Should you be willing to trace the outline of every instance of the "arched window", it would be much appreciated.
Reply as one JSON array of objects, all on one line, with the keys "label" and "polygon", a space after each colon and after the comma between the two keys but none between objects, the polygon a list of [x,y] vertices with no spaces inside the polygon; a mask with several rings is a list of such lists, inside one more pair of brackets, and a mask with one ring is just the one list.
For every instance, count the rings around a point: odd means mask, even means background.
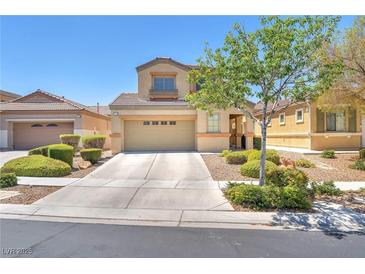
[{"label": "arched window", "polygon": [[57,127],[59,125],[52,123],[50,124],[48,124],[47,127]]},{"label": "arched window", "polygon": [[34,124],[30,126],[33,128],[38,127],[43,127],[43,125],[41,124]]}]

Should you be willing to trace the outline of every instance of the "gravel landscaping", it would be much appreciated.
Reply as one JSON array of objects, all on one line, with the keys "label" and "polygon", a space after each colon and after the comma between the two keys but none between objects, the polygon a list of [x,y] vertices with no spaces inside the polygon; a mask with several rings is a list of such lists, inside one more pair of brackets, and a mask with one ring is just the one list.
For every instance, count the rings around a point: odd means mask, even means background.
[{"label": "gravel landscaping", "polygon": [[321,201],[331,202],[343,205],[345,207],[350,208],[357,212],[365,214],[365,190],[363,191],[347,191],[342,194],[343,195],[337,196],[328,196],[324,195],[317,197],[316,196],[316,200]]},{"label": "gravel landscaping", "polygon": [[4,199],[0,200],[0,204],[31,204],[40,199],[60,189],[62,187],[52,186],[32,186],[18,185],[16,186],[7,188],[3,188],[0,190],[5,191],[16,191],[20,193],[19,195]]},{"label": "gravel landscaping", "polygon": [[[338,181],[365,181],[365,171],[357,170],[349,168],[349,165],[354,163],[354,161],[358,158],[358,154],[337,154],[335,159],[326,159],[319,156],[321,155],[304,155],[300,153],[278,151],[281,157],[287,158],[293,160],[297,160],[303,158],[308,160],[315,164],[316,168],[299,168],[307,174],[310,180],[315,181],[331,180]],[[240,165],[231,165],[226,163],[224,157],[219,157],[218,154],[201,154],[202,157],[214,180],[230,181],[239,180],[249,180],[253,178],[241,176],[240,172]]]}]

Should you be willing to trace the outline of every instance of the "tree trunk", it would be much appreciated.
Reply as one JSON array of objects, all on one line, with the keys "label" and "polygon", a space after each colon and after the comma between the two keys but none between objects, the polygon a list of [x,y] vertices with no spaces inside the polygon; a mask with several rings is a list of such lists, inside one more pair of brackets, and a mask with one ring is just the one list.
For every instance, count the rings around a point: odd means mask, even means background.
[{"label": "tree trunk", "polygon": [[261,146],[260,165],[260,170],[259,185],[262,186],[265,184],[265,168],[266,148],[266,144],[267,124],[266,118],[267,114],[267,105],[265,102],[263,108],[263,113],[261,125]]}]

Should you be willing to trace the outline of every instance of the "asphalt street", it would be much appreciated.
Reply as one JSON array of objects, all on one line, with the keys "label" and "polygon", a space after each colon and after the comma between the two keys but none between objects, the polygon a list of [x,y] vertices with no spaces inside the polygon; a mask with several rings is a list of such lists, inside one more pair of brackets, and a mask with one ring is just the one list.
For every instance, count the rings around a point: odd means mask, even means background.
[{"label": "asphalt street", "polygon": [[365,257],[365,233],[339,233],[278,230],[229,229],[165,227],[130,226],[106,224],[90,224],[36,221],[1,219],[0,223],[1,243],[1,257],[194,257],[309,257]]}]

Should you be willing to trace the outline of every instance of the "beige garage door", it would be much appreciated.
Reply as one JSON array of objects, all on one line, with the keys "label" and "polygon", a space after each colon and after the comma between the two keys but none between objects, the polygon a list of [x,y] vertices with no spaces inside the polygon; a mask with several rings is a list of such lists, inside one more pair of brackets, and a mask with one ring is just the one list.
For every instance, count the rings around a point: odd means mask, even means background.
[{"label": "beige garage door", "polygon": [[73,123],[50,122],[44,123],[40,123],[35,122],[31,123],[13,123],[13,131],[14,149],[28,149],[40,146],[51,144],[60,143],[59,135],[67,133],[73,133]]},{"label": "beige garage door", "polygon": [[129,151],[154,150],[195,150],[195,120],[166,121],[124,121],[125,131],[125,150]]}]

